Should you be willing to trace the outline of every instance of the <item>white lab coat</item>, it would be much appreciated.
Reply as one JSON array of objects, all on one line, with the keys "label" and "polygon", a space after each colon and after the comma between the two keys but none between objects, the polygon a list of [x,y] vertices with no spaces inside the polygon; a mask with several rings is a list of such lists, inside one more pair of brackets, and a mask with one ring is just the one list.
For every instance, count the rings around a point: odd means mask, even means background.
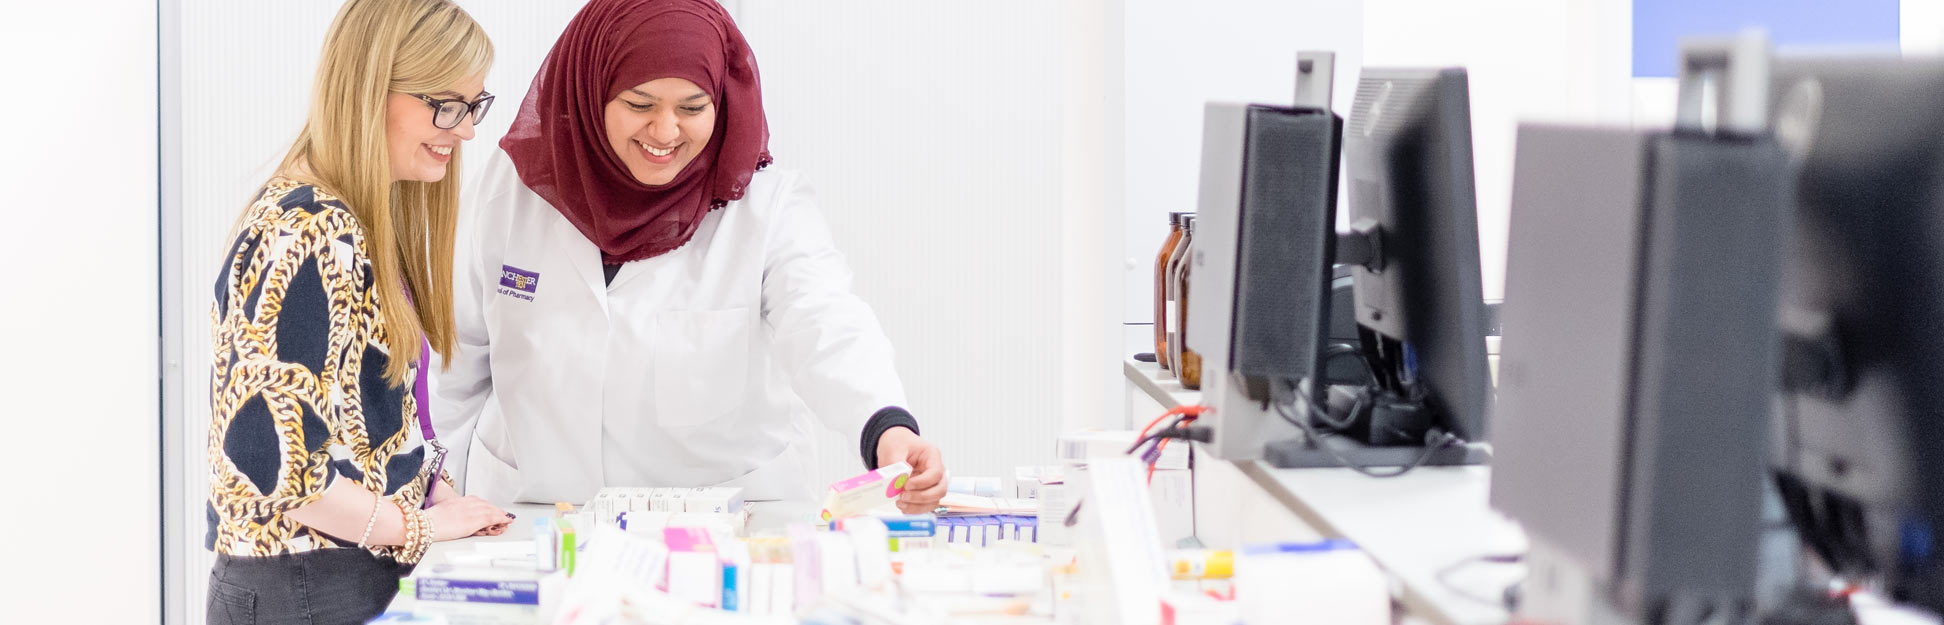
[{"label": "white lab coat", "polygon": [[[871,308],[850,292],[852,273],[833,243],[811,192],[796,174],[769,170],[756,173],[744,198],[708,214],[689,243],[660,257],[623,264],[611,285],[604,285],[599,250],[558,212],[521,182],[507,156],[496,149],[478,182],[465,189],[454,274],[458,344],[450,369],[437,374],[432,415],[438,435],[451,451],[447,465],[466,493],[497,502],[586,502],[601,486],[741,486],[747,499],[809,501],[816,491],[812,416],[855,441],[869,417],[882,407],[905,404],[903,387],[893,367],[892,348]],[[855,446],[831,452],[855,455]]]}]

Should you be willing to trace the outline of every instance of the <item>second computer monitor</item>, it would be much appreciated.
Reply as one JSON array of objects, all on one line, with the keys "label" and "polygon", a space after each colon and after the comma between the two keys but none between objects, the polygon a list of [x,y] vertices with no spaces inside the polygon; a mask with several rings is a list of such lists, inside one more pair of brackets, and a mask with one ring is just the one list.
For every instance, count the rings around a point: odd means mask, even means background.
[{"label": "second computer monitor", "polygon": [[1440,69],[1366,69],[1361,77],[1344,135],[1343,154],[1352,230],[1362,244],[1339,250],[1339,259],[1360,260],[1354,276],[1357,321],[1363,329],[1365,356],[1380,384],[1402,395],[1423,398],[1437,426],[1467,441],[1482,442],[1492,400],[1484,334],[1486,327],[1479,254],[1467,74],[1462,68]]},{"label": "second computer monitor", "polygon": [[1853,579],[1874,575],[1894,599],[1944,611],[1944,457],[1944,117],[1935,112],[1944,102],[1944,60],[1827,56],[1780,58],[1772,85],[1776,133],[1797,160],[1795,223],[1779,316],[1787,357],[1787,387],[1779,417],[1784,442],[1776,463],[1781,491],[1800,534],[1830,569]]}]

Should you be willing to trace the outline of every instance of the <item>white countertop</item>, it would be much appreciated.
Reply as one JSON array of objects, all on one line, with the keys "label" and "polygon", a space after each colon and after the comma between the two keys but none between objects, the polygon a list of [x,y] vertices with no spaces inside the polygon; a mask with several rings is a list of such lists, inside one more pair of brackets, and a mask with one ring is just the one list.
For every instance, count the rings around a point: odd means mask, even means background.
[{"label": "white countertop", "polygon": [[[516,504],[505,508],[518,517],[508,527],[506,532],[498,536],[473,537],[436,543],[430,547],[420,567],[454,562],[455,557],[476,552],[483,543],[516,543],[532,540],[533,518],[550,518],[556,514],[555,506],[540,504]],[[751,535],[772,531],[779,531],[791,523],[811,523],[816,521],[817,507],[808,503],[758,502],[752,507],[747,529]],[[389,609],[393,611],[406,611],[412,608],[414,598],[407,593],[401,592],[392,602]]]},{"label": "white countertop", "polygon": [[[500,536],[474,537],[436,543],[431,546],[423,562],[428,565],[450,561],[451,555],[471,552],[479,543],[528,541],[532,536],[532,519],[554,516],[555,506],[542,504],[515,504],[505,509],[519,517],[510,524],[506,532]],[[792,523],[817,523],[818,506],[805,502],[756,502],[752,509],[747,528],[750,535],[773,531],[779,532]]]},{"label": "white countertop", "polygon": [[[1278,469],[1256,460],[1231,462],[1257,486],[1322,535],[1354,541],[1399,583],[1404,606],[1411,615],[1442,625],[1477,625],[1505,623],[1510,617],[1504,608],[1478,600],[1496,594],[1522,574],[1521,566],[1487,563],[1455,566],[1478,556],[1522,555],[1527,547],[1522,529],[1489,507],[1490,467],[1480,466],[1456,467],[1422,467],[1398,478],[1372,478],[1348,469]],[[1166,407],[1199,403],[1200,392],[1183,389],[1175,378],[1162,378],[1157,364],[1126,360],[1123,367],[1129,381]],[[1448,585],[1438,574],[1448,569]]]}]

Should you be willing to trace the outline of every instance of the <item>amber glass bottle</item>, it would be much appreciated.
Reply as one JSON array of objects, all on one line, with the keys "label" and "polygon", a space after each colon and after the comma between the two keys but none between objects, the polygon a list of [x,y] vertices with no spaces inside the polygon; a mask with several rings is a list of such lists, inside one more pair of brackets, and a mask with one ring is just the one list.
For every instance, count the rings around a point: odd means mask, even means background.
[{"label": "amber glass bottle", "polygon": [[1167,276],[1168,261],[1175,246],[1181,238],[1182,228],[1180,223],[1184,212],[1171,212],[1168,217],[1169,225],[1169,232],[1158,253],[1156,262],[1153,299],[1155,348],[1156,360],[1162,370],[1167,370],[1171,367],[1167,354],[1168,319]]},{"label": "amber glass bottle", "polygon": [[1201,355],[1192,349],[1188,349],[1188,282],[1190,278],[1190,266],[1194,266],[1194,262],[1190,262],[1196,253],[1196,219],[1188,216],[1188,224],[1182,233],[1182,241],[1186,241],[1186,245],[1182,245],[1182,258],[1176,262],[1174,273],[1174,316],[1174,339],[1182,344],[1174,353],[1174,372],[1182,378],[1182,387],[1191,390],[1201,390]]},{"label": "amber glass bottle", "polygon": [[1164,285],[1165,303],[1166,342],[1168,350],[1166,357],[1173,372],[1178,376],[1179,353],[1181,344],[1179,340],[1180,330],[1177,301],[1179,300],[1177,275],[1187,247],[1190,242],[1190,224],[1196,219],[1191,212],[1180,219],[1181,235],[1169,256]]},{"label": "amber glass bottle", "polygon": [[1184,253],[1189,241],[1189,225],[1195,218],[1193,213],[1186,213],[1180,221],[1182,232],[1180,238],[1169,255],[1164,288],[1165,295],[1164,312],[1166,327],[1167,359],[1171,368],[1179,364],[1179,335],[1180,329],[1177,302],[1179,295],[1176,291],[1179,283],[1174,279],[1184,258]]}]

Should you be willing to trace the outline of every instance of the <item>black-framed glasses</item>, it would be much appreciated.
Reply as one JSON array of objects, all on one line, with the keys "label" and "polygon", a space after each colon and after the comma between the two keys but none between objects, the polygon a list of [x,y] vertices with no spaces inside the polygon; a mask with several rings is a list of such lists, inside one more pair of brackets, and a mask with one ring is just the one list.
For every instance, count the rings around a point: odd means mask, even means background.
[{"label": "black-framed glasses", "polygon": [[495,98],[492,94],[483,92],[480,98],[470,103],[462,99],[437,99],[421,94],[409,94],[425,103],[435,111],[433,125],[440,129],[454,129],[468,112],[472,113],[474,125],[480,124]]}]

